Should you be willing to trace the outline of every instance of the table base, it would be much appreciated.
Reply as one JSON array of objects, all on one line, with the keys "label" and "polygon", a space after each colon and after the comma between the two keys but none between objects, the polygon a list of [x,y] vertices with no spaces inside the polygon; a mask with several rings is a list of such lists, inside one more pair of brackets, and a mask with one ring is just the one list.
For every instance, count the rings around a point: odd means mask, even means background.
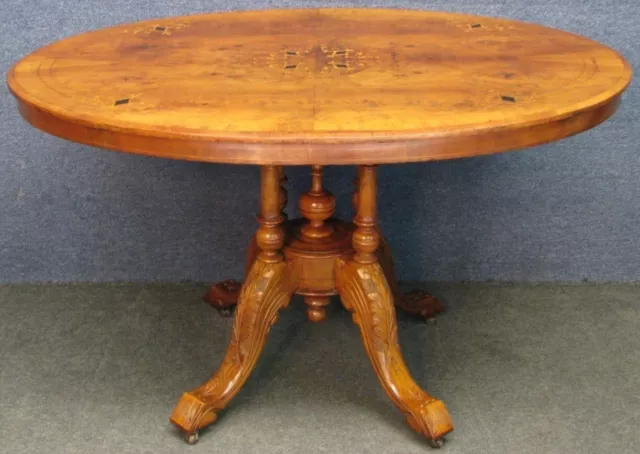
[{"label": "table base", "polygon": [[277,319],[279,310],[287,306],[293,294],[304,295],[309,320],[316,322],[326,318],[325,308],[331,295],[339,295],[343,305],[352,313],[354,322],[359,326],[366,351],[383,388],[394,403],[405,415],[408,424],[427,439],[431,446],[440,447],[445,434],[453,430],[453,424],[444,404],[421,389],[412,378],[402,356],[398,342],[395,306],[414,314],[430,318],[442,309],[436,299],[426,293],[403,296],[397,283],[390,249],[375,223],[375,166],[359,166],[354,203],[357,213],[352,224],[331,218],[335,207],[335,198],[321,186],[321,167],[314,165],[312,189],[300,199],[300,210],[305,218],[286,221],[282,209],[286,203],[286,195],[281,186],[284,176],[279,166],[265,166],[262,170],[261,226],[248,249],[244,284],[227,281],[214,286],[205,298],[227,314],[237,304],[230,344],[221,366],[208,382],[192,391],[184,393],[173,411],[170,420],[183,431],[189,444],[198,442],[198,430],[214,422],[218,412],[227,406],[249,377],[265,344],[268,332]]},{"label": "table base", "polygon": [[[411,315],[423,318],[427,323],[435,323],[435,316],[445,310],[436,297],[423,290],[415,289],[405,293],[401,292],[396,279],[391,251],[388,242],[382,237],[377,253],[378,259],[383,267],[394,298],[394,303],[398,309]],[[231,316],[238,300],[242,284],[234,280],[224,280],[213,285],[203,297],[204,301],[216,308],[223,317]],[[326,316],[325,306],[329,304],[329,296],[338,294],[337,289],[319,290],[313,290],[309,289],[297,289],[295,293],[305,296],[304,300],[308,307],[307,314],[310,321],[317,322],[324,320]],[[309,256],[309,262],[305,267],[311,270],[311,281],[318,280],[314,271],[314,258],[318,261],[323,259],[314,257],[314,245],[304,248],[305,242],[295,248],[289,245],[285,245],[285,256],[293,258],[297,255],[300,261]],[[246,274],[257,257],[258,249],[256,241],[254,236],[247,250],[246,269]],[[337,231],[353,230],[355,226],[350,223],[344,227],[342,221],[332,219],[327,222],[335,223]],[[298,219],[285,224],[287,230],[295,232],[304,220]],[[347,249],[342,250],[343,255],[349,256],[353,255],[349,236]],[[301,235],[296,235],[299,240]],[[338,253],[336,258],[342,254]]]}]

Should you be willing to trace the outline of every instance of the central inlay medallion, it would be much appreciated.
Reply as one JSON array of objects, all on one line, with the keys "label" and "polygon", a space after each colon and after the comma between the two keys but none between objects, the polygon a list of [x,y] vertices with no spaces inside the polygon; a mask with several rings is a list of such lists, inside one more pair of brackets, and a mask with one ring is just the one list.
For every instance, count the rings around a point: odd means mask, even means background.
[{"label": "central inlay medallion", "polygon": [[361,53],[355,51],[351,49],[341,48],[335,48],[331,49],[323,45],[317,45],[303,49],[288,49],[284,51],[284,60],[283,69],[288,71],[303,70],[307,72],[318,73],[324,73],[329,71],[340,70],[349,71],[361,65]]}]

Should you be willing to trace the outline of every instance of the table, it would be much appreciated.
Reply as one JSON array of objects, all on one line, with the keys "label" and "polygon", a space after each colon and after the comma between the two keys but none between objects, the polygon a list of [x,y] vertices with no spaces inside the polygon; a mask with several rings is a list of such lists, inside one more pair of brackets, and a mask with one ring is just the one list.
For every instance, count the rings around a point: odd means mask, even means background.
[{"label": "table", "polygon": [[[523,148],[564,138],[598,125],[613,114],[631,77],[630,65],[614,51],[589,39],[536,25],[493,18],[424,11],[368,9],[303,9],[236,12],[158,19],[99,30],[55,42],[23,58],[8,72],[8,85],[18,102],[19,113],[34,127],[69,140],[105,148],[161,157],[208,162],[261,165],[260,225],[248,251],[246,277],[241,287],[228,282],[215,286],[209,298],[225,309],[238,299],[230,344],[220,369],[203,386],[183,394],[169,419],[195,444],[199,430],[213,422],[246,382],[263,348],[269,330],[294,294],[303,295],[311,321],[322,321],[330,296],[338,294],[360,329],[362,340],[381,385],[412,427],[437,448],[454,425],[443,403],[422,390],[410,375],[398,345],[395,305],[428,317],[439,308],[433,298],[404,299],[397,286],[390,249],[378,227],[376,217],[376,165],[457,158]],[[353,223],[334,219],[335,197],[323,187],[322,172],[325,165],[357,165]],[[311,189],[300,197],[299,208],[303,218],[289,220],[283,211],[286,201],[284,167],[288,165],[311,165]]]}]

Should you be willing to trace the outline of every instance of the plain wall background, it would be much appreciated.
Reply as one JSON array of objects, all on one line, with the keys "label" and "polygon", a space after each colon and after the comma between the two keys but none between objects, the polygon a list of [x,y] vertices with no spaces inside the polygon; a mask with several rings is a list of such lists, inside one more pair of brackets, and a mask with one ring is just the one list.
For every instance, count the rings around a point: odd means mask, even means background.
[{"label": "plain wall background", "polygon": [[[380,224],[393,247],[400,279],[409,280],[640,280],[640,125],[637,120],[640,86],[635,80],[625,95],[621,109],[611,120],[588,132],[560,142],[518,152],[445,162],[384,166],[379,170]],[[259,188],[258,167],[202,164],[156,159],[99,150],[54,138],[30,127],[19,117],[12,97],[3,83],[0,92],[0,283],[34,281],[213,281],[242,275],[244,250],[254,230]],[[526,20],[581,34],[616,48],[629,60],[637,73],[640,56],[640,6],[637,0],[580,0],[322,1],[258,1],[252,2],[169,0],[1,0],[0,5],[0,68],[4,75],[11,64],[29,52],[56,39],[101,27],[150,18],[220,10],[299,6],[376,6],[455,11]],[[350,201],[354,168],[329,167],[326,171],[326,185],[339,199],[338,215],[351,218]],[[294,214],[298,193],[307,189],[309,168],[288,168],[290,195],[289,214]]]}]

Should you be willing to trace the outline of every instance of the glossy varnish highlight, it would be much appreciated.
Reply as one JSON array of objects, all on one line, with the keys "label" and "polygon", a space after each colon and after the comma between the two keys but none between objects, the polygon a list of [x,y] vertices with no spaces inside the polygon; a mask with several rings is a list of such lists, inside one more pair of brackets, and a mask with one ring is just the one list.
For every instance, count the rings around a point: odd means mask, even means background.
[{"label": "glossy varnish highlight", "polygon": [[470,15],[403,10],[355,9],[305,9],[238,12],[160,19],[99,30],[59,41],[32,53],[14,66],[8,76],[9,87],[19,101],[21,114],[36,127],[68,139],[107,148],[173,158],[215,162],[270,164],[333,164],[406,162],[469,156],[525,147],[563,138],[599,124],[615,111],[620,95],[632,76],[629,66],[615,51],[586,38],[532,24]]}]

